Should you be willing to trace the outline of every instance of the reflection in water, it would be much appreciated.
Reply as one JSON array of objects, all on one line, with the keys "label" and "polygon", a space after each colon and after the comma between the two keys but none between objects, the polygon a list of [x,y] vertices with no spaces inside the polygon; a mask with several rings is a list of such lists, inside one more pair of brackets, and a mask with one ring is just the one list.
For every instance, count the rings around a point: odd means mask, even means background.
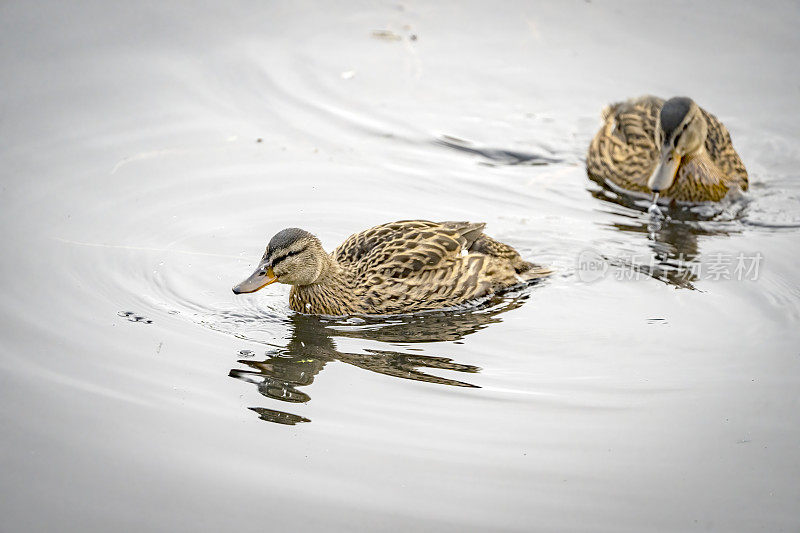
[{"label": "reflection in water", "polygon": [[260,419],[267,421],[285,425],[294,425],[303,422],[310,422],[310,419],[294,414],[266,408],[259,408],[248,408],[257,413]]},{"label": "reflection in water", "polygon": [[636,211],[633,215],[628,211],[611,210],[615,214],[628,218],[629,222],[617,222],[605,225],[623,232],[646,235],[652,257],[616,258],[606,258],[611,265],[648,276],[676,287],[693,289],[702,260],[698,242],[699,236],[728,236],[742,231],[737,219],[746,207],[746,203],[738,199],[716,205],[706,205],[695,207],[660,206],[662,216],[648,213],[649,201],[632,198],[605,188],[590,191],[592,197]]},{"label": "reflection in water", "polygon": [[623,267],[630,268],[666,283],[681,288],[694,289],[693,282],[697,281],[701,258],[698,243],[698,236],[705,235],[729,236],[730,231],[718,228],[707,228],[700,225],[672,219],[661,219],[652,217],[648,220],[635,220],[630,223],[614,223],[609,226],[621,231],[646,235],[649,240],[648,245],[652,252],[652,257],[649,263],[632,265],[622,264]]},{"label": "reflection in water", "polygon": [[[290,403],[304,403],[310,401],[310,395],[299,388],[309,387],[327,364],[338,361],[377,373],[394,377],[443,385],[474,388],[478,386],[468,382],[434,375],[424,370],[443,370],[474,374],[480,371],[479,367],[458,363],[449,358],[406,353],[392,350],[364,349],[362,353],[345,353],[337,350],[334,341],[335,337],[357,338],[366,340],[400,344],[422,342],[456,341],[489,325],[501,321],[499,314],[519,307],[528,297],[524,294],[508,294],[491,300],[479,308],[462,311],[444,311],[381,319],[374,317],[352,319],[324,318],[312,315],[292,314],[288,319],[292,337],[285,347],[269,351],[263,361],[244,359],[237,361],[247,369],[231,369],[229,376],[255,384],[259,392],[266,397]],[[301,416],[272,409],[251,407],[263,420],[281,424],[292,425],[310,420]]]},{"label": "reflection in water", "polygon": [[476,146],[470,142],[465,140],[450,136],[445,135],[438,138],[433,141],[434,145],[441,146],[459,151],[481,156],[492,162],[487,164],[492,165],[496,164],[505,165],[544,165],[562,162],[561,158],[550,155],[548,150],[542,148],[542,152],[548,152],[548,156],[540,153],[522,152],[517,150],[501,149]]}]

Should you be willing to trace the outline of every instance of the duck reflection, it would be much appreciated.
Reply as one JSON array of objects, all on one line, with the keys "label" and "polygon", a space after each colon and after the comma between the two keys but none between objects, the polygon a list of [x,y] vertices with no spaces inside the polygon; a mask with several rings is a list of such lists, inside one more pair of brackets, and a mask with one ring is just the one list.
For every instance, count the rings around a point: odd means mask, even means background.
[{"label": "duck reflection", "polygon": [[[364,349],[362,353],[347,353],[338,351],[334,341],[336,337],[352,338],[398,344],[456,341],[489,325],[501,321],[499,314],[519,307],[528,296],[522,294],[498,299],[479,309],[459,312],[437,312],[379,320],[371,318],[353,320],[327,319],[311,315],[293,314],[287,319],[292,334],[286,346],[269,351],[263,361],[241,359],[237,362],[247,368],[233,368],[228,375],[234,378],[254,384],[262,395],[268,398],[290,403],[307,403],[312,397],[302,389],[310,387],[326,366],[338,361],[380,374],[405,379],[458,387],[479,388],[468,381],[435,375],[427,371],[434,370],[474,374],[480,371],[480,367],[456,362],[449,358],[408,353],[394,350]],[[277,410],[258,407],[250,407],[264,420],[281,424],[292,425],[311,421],[301,416]]]},{"label": "duck reflection", "polygon": [[[626,218],[627,222],[617,222],[605,225],[623,232],[642,235],[647,238],[651,257],[636,257],[637,261],[617,259],[609,261],[612,265],[646,275],[670,285],[681,288],[695,289],[694,282],[698,281],[702,257],[699,245],[699,236],[728,236],[741,230],[731,220],[735,214],[724,210],[721,206],[712,207],[710,212],[687,207],[671,206],[660,206],[663,216],[652,215],[647,212],[648,202],[617,194],[613,191],[603,188],[598,190],[589,190],[592,196],[605,202],[628,209],[624,211],[614,208],[611,212]],[[636,210],[633,214],[628,210]]]},{"label": "duck reflection", "polygon": [[[620,231],[644,235],[648,240],[648,245],[652,255],[648,263],[633,265],[619,265],[628,268],[632,268],[655,279],[676,287],[694,289],[694,283],[698,278],[697,269],[699,265],[700,255],[698,245],[698,235],[704,235],[711,234],[685,224],[655,220],[649,220],[630,223],[614,223],[609,226]],[[728,233],[718,232],[724,235]]]}]

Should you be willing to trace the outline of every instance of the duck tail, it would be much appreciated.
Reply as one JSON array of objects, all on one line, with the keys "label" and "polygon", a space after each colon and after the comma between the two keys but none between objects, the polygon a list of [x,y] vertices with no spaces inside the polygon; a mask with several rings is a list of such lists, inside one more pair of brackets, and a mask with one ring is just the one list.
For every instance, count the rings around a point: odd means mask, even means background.
[{"label": "duck tail", "polygon": [[520,261],[521,264],[515,265],[515,269],[518,275],[523,281],[528,282],[548,276],[554,272],[552,268],[525,261]]},{"label": "duck tail", "polygon": [[604,122],[615,115],[621,103],[614,103],[605,106],[601,112],[601,117]]}]

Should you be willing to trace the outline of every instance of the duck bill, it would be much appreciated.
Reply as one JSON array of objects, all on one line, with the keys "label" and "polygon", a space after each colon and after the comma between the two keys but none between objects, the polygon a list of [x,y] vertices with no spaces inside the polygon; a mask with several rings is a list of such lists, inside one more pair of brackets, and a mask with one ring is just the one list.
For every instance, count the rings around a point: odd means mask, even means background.
[{"label": "duck bill", "polygon": [[681,160],[681,158],[672,147],[664,147],[661,152],[661,155],[657,166],[648,181],[648,186],[652,191],[657,193],[668,189],[674,182]]},{"label": "duck bill", "polygon": [[261,264],[252,275],[237,285],[232,289],[235,294],[252,293],[257,291],[268,285],[278,281],[278,278],[271,267],[264,268]]}]

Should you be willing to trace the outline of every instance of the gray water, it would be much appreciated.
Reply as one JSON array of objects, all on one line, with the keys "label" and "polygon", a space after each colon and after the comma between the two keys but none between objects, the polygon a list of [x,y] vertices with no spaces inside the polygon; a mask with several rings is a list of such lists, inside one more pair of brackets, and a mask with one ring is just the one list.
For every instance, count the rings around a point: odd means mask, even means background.
[{"label": "gray water", "polygon": [[[1,187],[0,510],[2,531],[508,530],[513,531],[797,531],[800,526],[800,398],[800,277],[796,265],[800,244],[800,97],[798,3],[657,2],[437,3],[117,3],[5,2],[0,8]],[[485,221],[488,233],[557,271],[544,283],[467,309],[413,317],[326,319],[297,315],[288,310],[288,287],[273,285],[251,296],[234,296],[229,288],[250,272],[272,233],[296,225],[317,234],[329,250],[352,233],[387,221],[410,218]],[[583,158],[604,104],[644,93],[691,96],[725,122],[752,177],[748,197],[716,209],[673,212],[669,221],[653,221],[646,209],[586,179]]]}]

